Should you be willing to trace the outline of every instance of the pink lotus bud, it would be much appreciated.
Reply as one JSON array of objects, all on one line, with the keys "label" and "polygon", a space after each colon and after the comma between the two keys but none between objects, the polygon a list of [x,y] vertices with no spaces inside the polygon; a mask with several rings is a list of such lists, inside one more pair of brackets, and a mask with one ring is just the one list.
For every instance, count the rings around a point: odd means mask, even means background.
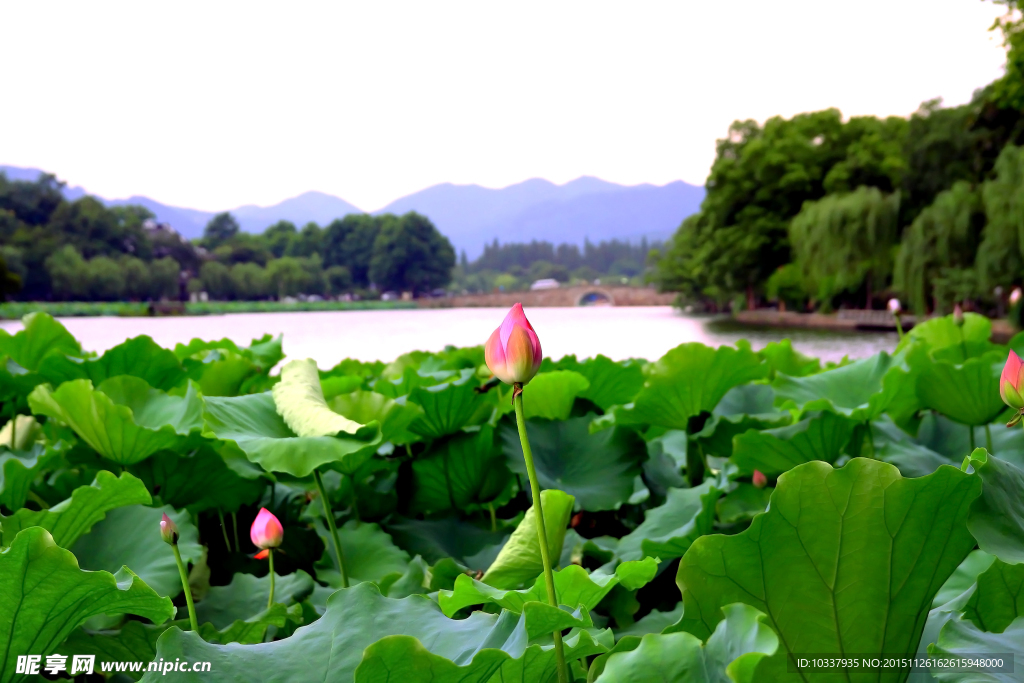
[{"label": "pink lotus bud", "polygon": [[176,545],[179,537],[179,532],[177,527],[171,518],[170,519],[166,513],[164,513],[160,522],[160,531],[162,539],[167,543],[171,545]]},{"label": "pink lotus bud", "polygon": [[1022,291],[1020,287],[1015,287],[1009,296],[1009,301],[1011,305],[1016,305],[1021,299],[1022,295]]},{"label": "pink lotus bud", "polygon": [[534,377],[539,369],[543,357],[539,339],[525,315],[521,303],[516,303],[511,309],[500,326],[492,333],[485,346],[485,360],[488,367],[497,378],[508,384],[526,384]]},{"label": "pink lotus bud", "polygon": [[250,536],[254,545],[262,549],[273,548],[280,545],[283,538],[283,527],[277,518],[265,508],[262,507],[251,527]]},{"label": "pink lotus bud", "polygon": [[964,322],[964,317],[962,308],[959,303],[955,303],[952,316],[954,323],[958,326],[963,326]]},{"label": "pink lotus bud", "polygon": [[1011,349],[1000,377],[1000,395],[1002,399],[1009,407],[1019,411],[1024,409],[1024,398],[1021,393],[1022,385],[1024,381],[1024,366],[1019,356]]},{"label": "pink lotus bud", "polygon": [[767,479],[765,475],[759,470],[755,470],[752,479],[754,486],[760,489],[765,487],[767,484]]},{"label": "pink lotus bud", "polygon": [[894,315],[898,315],[901,311],[901,305],[898,299],[892,298],[888,301],[887,308],[890,313]]}]

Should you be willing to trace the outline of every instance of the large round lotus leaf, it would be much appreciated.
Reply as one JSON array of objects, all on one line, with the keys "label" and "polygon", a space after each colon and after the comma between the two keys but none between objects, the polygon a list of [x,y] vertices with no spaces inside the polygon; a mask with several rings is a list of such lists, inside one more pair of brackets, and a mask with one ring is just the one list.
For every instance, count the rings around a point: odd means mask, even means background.
[{"label": "large round lotus leaf", "polygon": [[573,355],[564,357],[555,363],[551,363],[546,359],[541,371],[555,368],[576,372],[588,380],[590,386],[581,392],[580,396],[589,400],[605,410],[615,405],[631,403],[644,384],[643,367],[646,362],[637,360],[615,361],[602,355],[580,361]]},{"label": "large round lotus leaf", "polygon": [[459,434],[433,444],[427,453],[412,462],[412,477],[409,509],[414,513],[434,513],[452,510],[472,511],[480,509],[504,494],[498,505],[506,503],[511,496],[512,478],[501,452],[495,447],[493,428],[485,427],[475,434]]},{"label": "large round lotus leaf", "polygon": [[645,368],[646,382],[636,397],[634,408],[629,417],[630,421],[655,425],[667,428],[686,430],[689,425],[689,419],[705,411],[711,412],[730,389],[767,376],[768,368],[747,345],[736,348],[724,346],[716,349],[694,342],[680,345],[667,353],[661,359]]},{"label": "large round lotus leaf", "polygon": [[37,371],[45,357],[52,355],[64,355],[76,357],[82,357],[82,350],[78,341],[69,333],[65,327],[48,314],[43,312],[35,312],[22,317],[23,329],[13,335],[0,328],[0,356],[7,356],[21,367],[29,371]]},{"label": "large round lotus leaf", "polygon": [[0,681],[24,681],[28,676],[16,673],[17,655],[29,653],[52,654],[72,631],[92,617],[100,615],[125,613],[137,615],[159,623],[173,617],[174,608],[170,600],[160,596],[124,566],[114,574],[103,571],[82,571],[72,553],[56,545],[48,532],[38,526],[22,530],[7,550],[0,554],[0,653]]},{"label": "large round lotus leaf", "polygon": [[148,336],[142,335],[130,339],[106,351],[101,357],[83,360],[60,354],[49,354],[40,364],[39,373],[52,385],[76,379],[88,379],[97,385],[109,378],[121,375],[128,375],[138,377],[154,388],[166,391],[175,387],[185,379],[186,373],[179,360],[173,352],[158,345]]},{"label": "large round lotus leaf", "polygon": [[29,397],[29,404],[34,413],[45,415],[68,424],[79,437],[104,457],[122,465],[129,465],[140,461],[160,450],[174,448],[184,443],[186,436],[201,429],[203,402],[191,383],[183,396],[170,395],[152,388],[143,380],[133,376],[118,376],[106,380],[95,389],[90,380],[79,379],[63,383],[55,391],[47,385],[37,386]]},{"label": "large round lotus leaf", "polygon": [[999,392],[999,378],[1005,359],[1003,353],[998,352],[977,358],[971,358],[961,365],[940,361],[932,362],[921,370],[916,386],[918,397],[922,404],[962,424],[971,425],[984,425],[990,423],[1006,409]]},{"label": "large round lotus leaf", "polygon": [[423,415],[423,411],[418,405],[401,400],[394,400],[376,392],[357,390],[339,394],[327,402],[332,410],[358,423],[365,424],[376,421],[381,425],[382,439],[399,445],[418,440],[417,436],[408,432],[408,427],[419,417]]},{"label": "large round lotus leaf", "polygon": [[825,411],[819,414],[808,417],[793,425],[760,431],[750,430],[735,437],[732,458],[742,475],[752,475],[756,469],[769,476],[780,474],[798,465],[815,460],[834,462],[840,457],[853,435],[857,423],[839,414]]},{"label": "large round lotus leaf", "polygon": [[980,548],[1006,562],[1013,564],[1024,563],[1024,470],[987,453],[984,449],[978,448],[969,457],[969,463],[984,483],[981,496],[973,505],[967,526],[976,539]]},{"label": "large round lotus leaf", "polygon": [[[477,612],[465,619],[455,620],[445,617],[434,602],[420,595],[397,600],[383,597],[375,585],[366,583],[337,591],[329,598],[325,614],[312,624],[298,628],[290,638],[270,643],[250,645],[217,645],[204,642],[197,635],[171,628],[158,642],[157,656],[166,660],[210,661],[220,683],[263,681],[357,681],[361,683],[384,683],[397,680],[418,681],[429,671],[432,683],[485,683],[495,676],[499,679],[545,683],[555,680],[553,644],[529,644],[527,616],[506,612],[499,615]],[[570,635],[565,641],[567,659],[583,658],[607,650],[587,630]],[[174,681],[199,683],[209,678],[209,673],[175,673]],[[160,674],[148,673],[142,680],[147,683],[163,680]]]},{"label": "large round lotus leaf", "polygon": [[965,617],[971,620],[981,629],[988,632],[1001,633],[1018,617],[1024,617],[1024,564],[1008,564],[996,559],[990,567],[978,576],[976,589],[969,599],[964,611]]},{"label": "large round lotus leaf", "polygon": [[[859,653],[865,656],[915,651],[934,595],[976,544],[966,525],[971,505],[981,492],[981,479],[947,466],[926,477],[904,480],[894,466],[858,457],[839,470],[819,461],[795,467],[780,478],[767,512],[756,517],[746,531],[732,536],[711,535],[698,538],[680,562],[677,581],[683,596],[684,616],[674,630],[686,631],[703,639],[711,635],[722,614],[722,607],[740,601],[768,614],[767,624],[781,636],[780,652],[758,665],[758,676],[766,680],[780,680],[785,676],[788,653]],[[881,681],[903,681],[907,671],[896,669],[880,672]],[[834,680],[845,680],[843,671]]]}]

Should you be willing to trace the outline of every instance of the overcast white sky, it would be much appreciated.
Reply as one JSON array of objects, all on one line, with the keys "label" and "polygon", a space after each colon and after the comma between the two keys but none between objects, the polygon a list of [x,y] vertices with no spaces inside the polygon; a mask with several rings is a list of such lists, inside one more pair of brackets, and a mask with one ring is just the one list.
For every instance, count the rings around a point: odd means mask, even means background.
[{"label": "overcast white sky", "polygon": [[247,203],[268,205],[308,190],[328,191],[368,211],[440,181],[500,187],[537,176],[561,183],[585,174],[627,184],[681,180],[702,185],[714,156],[714,143],[735,119],[771,117],[836,106],[845,114],[908,115],[925,99],[942,96],[949,105],[966,102],[973,90],[1000,76],[1004,52],[989,26],[1002,9],[980,0],[831,0],[623,2],[303,2],[269,3],[31,2],[0,0],[0,44],[4,58],[0,115],[0,164],[41,167],[108,199],[139,193],[173,205],[219,210]]}]

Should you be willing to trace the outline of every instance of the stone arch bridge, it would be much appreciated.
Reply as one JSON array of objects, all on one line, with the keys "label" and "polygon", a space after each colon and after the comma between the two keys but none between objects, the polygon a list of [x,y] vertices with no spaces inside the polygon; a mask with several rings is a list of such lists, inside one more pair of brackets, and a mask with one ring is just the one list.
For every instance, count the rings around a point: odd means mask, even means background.
[{"label": "stone arch bridge", "polygon": [[507,308],[520,301],[525,307],[569,307],[589,305],[632,306],[648,306],[671,305],[675,298],[675,294],[669,293],[660,294],[653,288],[644,287],[587,285],[521,292],[497,292],[485,294],[465,295],[428,299],[418,299],[417,303],[422,307],[488,307]]}]

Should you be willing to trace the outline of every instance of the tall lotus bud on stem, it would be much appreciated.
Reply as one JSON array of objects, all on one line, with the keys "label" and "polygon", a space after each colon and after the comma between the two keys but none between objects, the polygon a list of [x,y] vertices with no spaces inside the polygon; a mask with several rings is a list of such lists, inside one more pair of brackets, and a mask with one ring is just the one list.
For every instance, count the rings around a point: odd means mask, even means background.
[{"label": "tall lotus bud on stem", "polygon": [[169,545],[176,546],[179,538],[179,532],[177,527],[173,520],[165,513],[164,513],[160,522],[160,531],[163,541]]},{"label": "tall lotus bud on stem", "polygon": [[515,303],[501,324],[492,334],[485,345],[485,362],[493,374],[503,382],[512,385],[524,385],[530,381],[539,370],[543,355],[539,339],[525,315],[521,303]]},{"label": "tall lotus bud on stem", "polygon": [[767,484],[767,479],[765,475],[760,470],[755,470],[752,477],[753,484],[755,487],[760,489],[765,487]]},{"label": "tall lotus bud on stem", "polygon": [[1020,422],[1024,413],[1024,396],[1022,396],[1022,384],[1024,384],[1024,364],[1014,351],[1010,350],[1000,378],[1000,395],[1003,401],[1011,408],[1018,412],[1006,425],[1011,427]]},{"label": "tall lotus bud on stem", "polygon": [[192,630],[198,634],[198,626],[193,599],[188,579],[188,575],[178,547],[179,532],[175,522],[164,512],[160,522],[160,530],[162,539],[172,547],[186,600]]},{"label": "tall lotus bud on stem", "polygon": [[1015,287],[1011,292],[1009,296],[1009,303],[1012,305],[1017,305],[1020,301],[1022,297],[1022,291],[1020,287]]},{"label": "tall lotus bud on stem", "polygon": [[897,298],[891,298],[888,302],[887,307],[888,311],[893,315],[897,329],[898,334],[901,341],[903,340],[904,334],[900,318],[902,311],[901,304]]},{"label": "tall lotus bud on stem", "polygon": [[964,324],[964,316],[962,308],[960,304],[956,303],[954,306],[952,315],[954,323],[959,327],[962,327]]},{"label": "tall lotus bud on stem", "polygon": [[251,527],[250,536],[254,545],[263,550],[255,556],[260,559],[265,556],[268,560],[269,564],[270,588],[267,609],[273,605],[275,582],[275,575],[273,563],[273,549],[279,546],[283,539],[283,528],[276,516],[265,508],[261,508]]}]

